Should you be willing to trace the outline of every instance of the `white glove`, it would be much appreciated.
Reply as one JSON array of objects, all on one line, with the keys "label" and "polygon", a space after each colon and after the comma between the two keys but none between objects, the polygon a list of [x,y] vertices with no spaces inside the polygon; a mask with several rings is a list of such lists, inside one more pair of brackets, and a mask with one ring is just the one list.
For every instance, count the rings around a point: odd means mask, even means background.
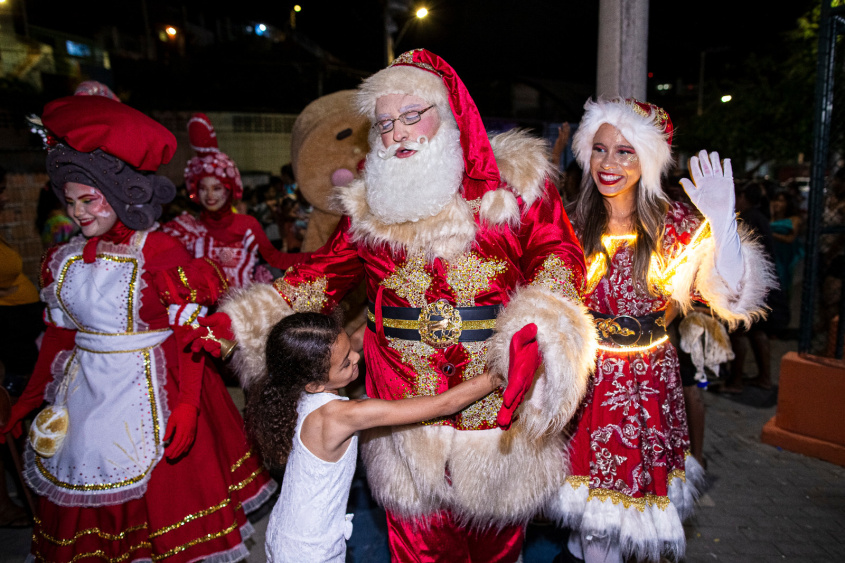
[{"label": "white glove", "polygon": [[693,156],[690,160],[690,172],[693,180],[681,179],[681,184],[693,203],[709,222],[716,247],[716,270],[732,290],[738,291],[744,272],[740,240],[737,231],[734,184],[730,159],[724,160],[724,172],[717,152],[711,152],[709,156],[703,149],[698,156]]}]

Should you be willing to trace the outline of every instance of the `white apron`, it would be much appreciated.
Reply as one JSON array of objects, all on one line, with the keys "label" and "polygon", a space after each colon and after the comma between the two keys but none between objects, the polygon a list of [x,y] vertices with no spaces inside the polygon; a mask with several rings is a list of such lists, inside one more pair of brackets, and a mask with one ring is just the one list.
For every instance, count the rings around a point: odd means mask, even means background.
[{"label": "white apron", "polygon": [[142,285],[144,232],[138,232],[126,246],[100,242],[95,262],[86,265],[82,258],[83,240],[73,240],[55,254],[49,265],[56,280],[42,291],[42,299],[47,303],[50,320],[59,326],[77,330],[74,349],[57,355],[53,365],[54,380],[45,392],[45,398],[55,405],[66,405],[69,416],[68,433],[58,452],[50,458],[39,457],[29,446],[26,456],[26,479],[33,488],[56,504],[68,506],[98,506],[120,503],[143,496],[153,468],[163,455],[163,438],[168,414],[164,384],[166,374],[164,354],[158,346],[173,333],[170,329],[150,331],[139,317]]}]

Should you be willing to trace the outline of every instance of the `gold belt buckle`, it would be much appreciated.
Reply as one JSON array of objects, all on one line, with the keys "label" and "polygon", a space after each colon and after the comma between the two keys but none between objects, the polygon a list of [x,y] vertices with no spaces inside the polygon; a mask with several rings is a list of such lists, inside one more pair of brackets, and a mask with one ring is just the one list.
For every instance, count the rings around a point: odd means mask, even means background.
[{"label": "gold belt buckle", "polygon": [[[637,343],[642,333],[641,325],[636,318],[626,315],[621,315],[611,319],[595,319],[596,327],[604,339],[608,339],[620,346],[630,346]],[[636,330],[620,325],[619,320],[632,320],[636,325]],[[625,324],[631,324],[630,322]]]},{"label": "gold belt buckle", "polygon": [[435,348],[444,348],[458,343],[462,330],[462,319],[458,310],[446,301],[442,299],[422,307],[419,317],[419,332],[422,341]]}]

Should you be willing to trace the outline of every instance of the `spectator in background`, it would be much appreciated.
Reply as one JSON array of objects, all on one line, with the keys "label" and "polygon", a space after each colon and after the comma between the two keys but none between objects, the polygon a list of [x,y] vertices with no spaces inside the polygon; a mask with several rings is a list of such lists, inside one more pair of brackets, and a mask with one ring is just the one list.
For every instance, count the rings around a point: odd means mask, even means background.
[{"label": "spectator in background", "polygon": [[780,284],[788,299],[791,295],[795,268],[797,264],[803,256],[803,247],[800,235],[802,224],[799,208],[791,193],[784,189],[777,192],[770,203],[771,211],[771,219],[770,226],[772,233],[775,264]]},{"label": "spectator in background", "polygon": [[50,188],[48,183],[40,190],[36,212],[35,227],[45,249],[57,244],[63,244],[78,232],[77,225],[66,215],[64,202],[60,201]]},{"label": "spectator in background", "polygon": [[[788,308],[782,291],[778,286],[771,289],[768,295],[766,305],[772,309],[767,319],[754,322],[750,327],[732,332],[730,336],[735,357],[731,365],[730,376],[723,391],[730,394],[740,394],[745,384],[771,389],[771,380],[770,333],[774,327],[783,326],[788,323]],[[750,182],[737,191],[736,208],[743,223],[756,234],[766,257],[773,262],[773,240],[768,220],[764,214],[761,205],[765,186],[760,182]],[[745,361],[749,342],[754,355],[758,373],[755,378],[743,381]]]},{"label": "spectator in background", "polygon": [[[30,377],[38,357],[37,338],[44,329],[42,318],[43,305],[40,301],[39,293],[34,284],[23,274],[21,255],[0,236],[0,361],[4,369],[3,386],[14,400],[20,396]],[[0,457],[0,527],[25,527],[31,525],[26,512],[11,500],[8,492],[4,463]],[[0,213],[7,203],[6,187],[6,170],[0,167]],[[0,433],[0,443],[4,439]]]},{"label": "spectator in background", "polygon": [[289,198],[295,197],[295,193],[297,190],[297,185],[293,170],[292,165],[289,163],[281,167],[281,179],[283,188],[282,193],[282,197]]}]

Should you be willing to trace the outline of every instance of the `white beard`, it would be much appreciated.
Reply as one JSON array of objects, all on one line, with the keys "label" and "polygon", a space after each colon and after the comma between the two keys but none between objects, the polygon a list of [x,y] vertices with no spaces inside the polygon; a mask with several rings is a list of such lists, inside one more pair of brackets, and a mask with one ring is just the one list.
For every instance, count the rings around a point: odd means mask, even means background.
[{"label": "white beard", "polygon": [[366,191],[366,200],[372,214],[382,223],[393,224],[412,222],[436,215],[448,204],[461,187],[464,169],[464,156],[460,141],[460,132],[456,126],[443,122],[431,141],[426,142],[425,137],[420,137],[416,143],[407,142],[402,146],[419,151],[408,158],[401,159],[394,156],[398,144],[386,149],[380,147],[369,152],[364,172]]}]

